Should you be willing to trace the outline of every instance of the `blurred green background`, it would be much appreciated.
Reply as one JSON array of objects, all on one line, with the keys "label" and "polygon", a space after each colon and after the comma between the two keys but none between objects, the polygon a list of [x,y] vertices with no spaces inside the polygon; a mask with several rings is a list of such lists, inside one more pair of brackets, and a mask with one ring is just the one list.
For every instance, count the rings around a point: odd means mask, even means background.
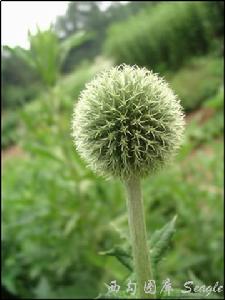
[{"label": "blurred green background", "polygon": [[71,124],[72,108],[85,84],[99,71],[120,63],[135,64],[152,69],[166,78],[179,97],[186,113],[186,129],[184,143],[172,165],[168,166],[153,177],[148,177],[143,181],[145,208],[149,235],[169,221],[177,213],[177,229],[169,250],[159,267],[161,279],[170,278],[174,286],[182,287],[185,281],[191,280],[213,286],[218,280],[223,285],[223,127],[224,122],[223,57],[223,23],[224,3],[219,1],[207,2],[133,2],[125,3],[113,2],[103,12],[100,2],[70,2],[66,14],[57,18],[51,28],[29,35],[30,49],[4,46],[2,50],[2,194],[2,284],[7,291],[21,298],[55,299],[93,298],[106,289],[104,284],[114,280],[123,282],[129,271],[113,257],[99,254],[122,242],[127,230],[126,209],[123,187],[118,180],[107,181],[93,174],[76,153],[71,136]]}]

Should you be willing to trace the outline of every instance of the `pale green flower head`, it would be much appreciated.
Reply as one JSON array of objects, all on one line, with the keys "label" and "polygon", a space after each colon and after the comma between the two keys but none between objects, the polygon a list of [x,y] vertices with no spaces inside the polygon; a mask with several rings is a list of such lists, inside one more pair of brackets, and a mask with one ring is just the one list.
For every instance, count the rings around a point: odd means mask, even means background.
[{"label": "pale green flower head", "polygon": [[124,179],[128,178],[132,175],[144,177],[169,161],[179,147],[181,143],[184,126],[184,118],[181,106],[177,97],[162,78],[145,68],[140,68],[135,66],[122,65],[102,72],[98,75],[91,82],[87,84],[74,108],[72,124],[73,136],[77,150],[86,161],[92,170],[107,177],[112,176],[120,177]]}]

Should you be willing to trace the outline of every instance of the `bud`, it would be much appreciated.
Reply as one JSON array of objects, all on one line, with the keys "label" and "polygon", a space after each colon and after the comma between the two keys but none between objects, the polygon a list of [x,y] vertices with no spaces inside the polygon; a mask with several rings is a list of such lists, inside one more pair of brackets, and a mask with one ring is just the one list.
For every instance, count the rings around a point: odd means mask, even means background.
[{"label": "bud", "polygon": [[91,169],[102,175],[109,176],[115,176],[126,179],[133,175],[143,177],[156,170],[170,160],[180,145],[184,128],[184,117],[180,103],[176,96],[165,81],[156,74],[146,69],[135,66],[122,65],[102,72],[98,75],[91,82],[87,84],[74,108],[72,124],[73,136],[77,150],[86,161]]}]

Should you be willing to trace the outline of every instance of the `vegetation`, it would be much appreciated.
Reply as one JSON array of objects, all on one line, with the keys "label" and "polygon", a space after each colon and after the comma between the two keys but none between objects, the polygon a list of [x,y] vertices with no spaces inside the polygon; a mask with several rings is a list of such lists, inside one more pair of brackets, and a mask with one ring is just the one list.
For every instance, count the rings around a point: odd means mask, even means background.
[{"label": "vegetation", "polygon": [[[3,52],[3,62],[2,163],[2,213],[3,218],[2,235],[2,283],[7,290],[21,298],[52,299],[66,299],[107,297],[105,284],[115,279],[122,288],[118,297],[128,298],[126,291],[128,278],[135,280],[130,262],[130,246],[128,240],[128,225],[124,195],[125,191],[117,179],[113,179],[111,183],[93,173],[80,158],[74,147],[71,136],[71,126],[72,108],[85,84],[90,81],[101,71],[112,67],[117,59],[150,68],[154,56],[154,68],[161,70],[160,74],[166,78],[181,100],[186,110],[186,125],[184,143],[178,153],[175,162],[153,176],[147,177],[142,183],[147,228],[153,251],[151,252],[158,275],[157,282],[160,288],[166,277],[171,280],[174,290],[171,298],[180,298],[180,291],[187,280],[192,280],[197,284],[214,285],[217,281],[223,285],[224,258],[223,253],[223,159],[224,105],[222,40],[223,34],[220,25],[223,20],[221,2],[203,2],[163,3],[145,6],[145,12],[139,12],[143,18],[134,15],[132,6],[121,5],[109,7],[103,16],[117,14],[117,20],[110,30],[106,43],[113,52],[108,60],[101,55],[90,57],[85,50],[81,56],[81,48],[96,43],[100,46],[92,51],[100,55],[101,43],[95,39],[99,34],[97,27],[93,28],[95,33],[89,31],[85,20],[82,28],[90,39],[68,51],[64,62],[54,75],[46,74],[53,69],[44,70],[44,77],[12,51],[6,48]],[[171,39],[163,39],[166,23],[171,17],[171,24]],[[204,18],[205,29],[199,32],[199,39],[192,40],[200,22]],[[59,39],[55,51],[68,41],[67,34]],[[120,23],[122,11],[126,12],[129,35],[124,22]],[[149,55],[153,42],[159,56]],[[43,77],[54,79],[51,84],[43,84]],[[182,32],[172,30],[176,24],[181,26],[183,19]],[[35,52],[42,62],[48,55],[48,46],[46,56]],[[181,59],[183,45],[190,47]],[[223,294],[213,294],[207,298],[222,298]],[[200,18],[192,18],[197,6]],[[64,74],[68,62],[72,66],[68,74]],[[162,22],[156,20],[161,14],[166,15]],[[202,299],[205,295],[195,294],[190,296]],[[75,27],[70,35],[79,36]],[[150,26],[147,22],[154,22],[155,30]],[[154,18],[143,19],[150,13]],[[118,38],[117,46],[112,42]],[[161,299],[169,296],[160,294]],[[143,45],[149,42],[149,49]],[[186,29],[194,28],[186,34]],[[108,21],[105,28],[112,23]],[[210,34],[212,38],[205,39]]]},{"label": "vegetation", "polygon": [[222,57],[215,56],[207,56],[205,57],[194,58],[181,69],[174,74],[174,76],[168,76],[171,81],[171,85],[179,96],[181,100],[183,106],[188,113],[200,107],[203,102],[207,99],[215,95],[219,88],[223,83],[223,76],[224,62]]},{"label": "vegetation", "polygon": [[116,63],[123,63],[143,65],[150,67],[154,70],[162,72],[168,69],[173,70],[179,67],[191,56],[205,53],[212,45],[215,38],[222,30],[222,15],[223,4],[219,3],[205,2],[199,2],[183,3],[179,2],[162,3],[154,7],[145,10],[136,16],[125,21],[114,25],[108,29],[108,37],[105,43],[106,52],[111,56],[115,58]]}]

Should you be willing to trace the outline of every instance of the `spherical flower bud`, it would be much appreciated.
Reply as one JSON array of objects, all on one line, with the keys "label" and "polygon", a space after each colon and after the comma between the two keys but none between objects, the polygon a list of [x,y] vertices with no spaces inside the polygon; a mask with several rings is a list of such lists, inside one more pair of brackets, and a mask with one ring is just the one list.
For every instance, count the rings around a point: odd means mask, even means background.
[{"label": "spherical flower bud", "polygon": [[78,103],[75,105],[72,123],[73,136],[77,150],[93,170],[103,175],[110,176],[117,176],[124,179],[128,178],[132,175],[143,176],[147,175],[161,166],[171,158],[180,145],[184,126],[184,119],[182,109],[176,96],[165,81],[156,74],[146,69],[135,66],[122,65],[102,72],[93,80],[87,84],[80,96]]}]

